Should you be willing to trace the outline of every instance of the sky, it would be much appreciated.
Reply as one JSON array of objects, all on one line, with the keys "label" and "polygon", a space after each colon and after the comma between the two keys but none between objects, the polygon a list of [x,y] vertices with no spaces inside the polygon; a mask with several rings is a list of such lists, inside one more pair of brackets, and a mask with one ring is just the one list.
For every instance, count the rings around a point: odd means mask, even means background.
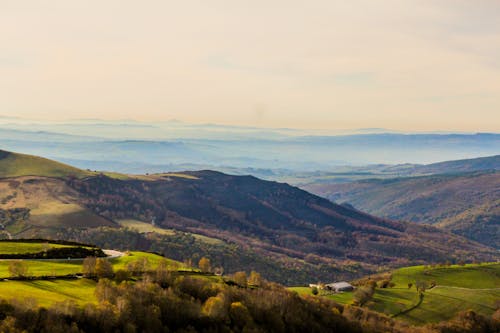
[{"label": "sky", "polygon": [[252,126],[333,129],[360,128],[384,128],[421,131],[500,131],[500,0],[341,0],[265,0],[185,0],[181,1],[159,0],[94,0],[78,1],[0,0],[0,115],[55,120],[79,118],[128,119],[151,121],[174,119],[197,123],[214,123]]}]

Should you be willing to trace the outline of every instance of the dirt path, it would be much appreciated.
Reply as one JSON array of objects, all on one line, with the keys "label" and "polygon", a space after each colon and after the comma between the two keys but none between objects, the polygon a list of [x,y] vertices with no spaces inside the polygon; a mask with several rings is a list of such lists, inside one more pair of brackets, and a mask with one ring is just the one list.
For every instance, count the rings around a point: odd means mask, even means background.
[{"label": "dirt path", "polygon": [[118,258],[124,256],[125,254],[124,252],[116,251],[118,250],[103,249],[103,252],[107,255],[107,259],[109,259]]}]

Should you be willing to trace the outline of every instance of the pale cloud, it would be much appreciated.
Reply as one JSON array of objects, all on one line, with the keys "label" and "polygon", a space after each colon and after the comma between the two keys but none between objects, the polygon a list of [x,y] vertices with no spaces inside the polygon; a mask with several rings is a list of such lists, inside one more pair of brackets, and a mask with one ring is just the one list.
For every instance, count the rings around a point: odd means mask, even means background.
[{"label": "pale cloud", "polygon": [[433,0],[333,1],[256,0],[252,1],[133,1],[129,0],[81,1],[54,0],[49,2],[0,0],[0,114],[57,118],[85,117],[153,119],[179,118],[188,121],[313,128],[382,127],[410,130],[442,130],[500,131],[500,26],[498,1]]}]

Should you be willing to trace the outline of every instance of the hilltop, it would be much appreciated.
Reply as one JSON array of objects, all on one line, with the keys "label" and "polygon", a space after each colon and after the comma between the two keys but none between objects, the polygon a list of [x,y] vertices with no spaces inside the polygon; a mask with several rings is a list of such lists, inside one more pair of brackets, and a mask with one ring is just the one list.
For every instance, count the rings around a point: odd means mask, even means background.
[{"label": "hilltop", "polygon": [[459,160],[447,161],[425,165],[416,166],[414,172],[417,172],[421,174],[433,174],[456,173],[461,173],[479,171],[496,170],[500,170],[500,155],[496,155],[494,156],[482,157],[471,159],[465,159]]},{"label": "hilltop", "polygon": [[91,173],[62,163],[40,157],[30,155],[8,152],[9,151],[0,150],[0,178],[4,178],[24,176],[34,176],[57,177],[66,177],[70,176],[81,177],[91,175]]}]

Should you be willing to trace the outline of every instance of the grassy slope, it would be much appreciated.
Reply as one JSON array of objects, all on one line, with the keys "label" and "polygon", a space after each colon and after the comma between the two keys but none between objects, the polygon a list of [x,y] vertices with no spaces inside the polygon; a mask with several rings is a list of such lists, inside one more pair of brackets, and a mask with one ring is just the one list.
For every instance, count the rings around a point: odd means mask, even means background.
[{"label": "grassy slope", "polygon": [[[53,275],[61,275],[82,273],[82,260],[48,260],[44,261],[38,260],[24,260],[27,264],[29,273],[34,276]],[[174,261],[154,254],[142,252],[137,252],[133,251],[122,257],[111,259],[110,260],[115,270],[126,268],[127,264],[141,258],[147,258],[152,268],[156,267],[160,261],[165,260],[169,263],[173,263]],[[12,260],[0,260],[0,278],[8,278],[10,274],[8,269],[9,265]],[[183,266],[182,264],[176,261],[177,265]]]},{"label": "grassy slope", "polygon": [[[140,233],[150,233],[150,232],[159,234],[164,235],[174,235],[175,231],[172,229],[166,229],[154,226],[149,223],[137,220],[131,219],[124,219],[116,221],[122,226],[127,228],[132,229]],[[198,234],[191,234],[195,238],[203,242],[210,244],[221,244],[224,242],[219,239],[213,238]]]},{"label": "grassy slope", "polygon": [[[94,290],[96,285],[93,280],[83,279],[73,280],[27,281],[7,281],[2,279],[8,278],[10,275],[8,267],[11,260],[0,260],[0,297],[6,299],[36,299],[38,305],[47,306],[61,301],[70,300],[74,301],[78,304],[82,305],[89,303],[95,302]],[[61,275],[81,273],[82,267],[82,260],[37,261],[25,260],[29,268],[29,273],[34,276],[51,275]],[[130,252],[128,255],[110,260],[113,265],[114,270],[122,269],[126,268],[127,264],[141,258],[147,258],[152,268],[156,267],[160,261],[165,260],[170,264],[174,263],[178,265],[182,268],[182,264],[162,257],[154,254],[141,252]]]},{"label": "grassy slope", "polygon": [[[382,289],[377,287],[373,300],[367,306],[373,310],[390,315],[394,315],[417,304],[418,296],[414,286],[409,290],[407,286],[410,281],[414,284],[417,280],[430,282],[435,281],[437,286],[426,291],[422,304],[413,310],[397,317],[415,324],[423,324],[431,322],[437,322],[450,319],[458,312],[469,309],[485,315],[491,315],[495,310],[495,302],[500,299],[500,264],[483,264],[481,265],[474,265],[427,268],[423,266],[407,267],[394,271],[392,281],[397,285],[393,288]],[[342,304],[352,304],[352,292],[325,296]],[[291,289],[296,291],[300,294],[311,294],[311,289],[306,287],[296,287]]]},{"label": "grassy slope", "polygon": [[42,243],[32,243],[28,242],[24,243],[20,242],[10,242],[2,241],[0,244],[0,253],[5,254],[10,254],[33,253],[37,253],[51,248],[74,247],[69,245]]},{"label": "grassy slope", "polygon": [[47,231],[51,228],[70,227],[84,227],[113,226],[112,222],[97,215],[87,209],[78,203],[79,199],[79,195],[75,191],[68,187],[64,181],[59,179],[35,177],[28,176],[6,179],[0,179],[0,208],[5,210],[19,208],[24,208],[29,209],[29,215],[27,219],[19,220],[14,223],[4,224],[5,229],[15,236],[19,235],[25,238],[36,236],[36,234],[30,234],[30,232],[37,232],[42,229]]},{"label": "grassy slope", "polygon": [[68,165],[43,158],[29,155],[0,151],[0,178],[25,176],[30,175],[35,176],[58,177],[66,177],[71,175],[79,177],[84,177],[92,174],[91,172],[85,171]]},{"label": "grassy slope", "polygon": [[[0,178],[11,178],[25,176],[37,176],[63,178],[69,176],[84,177],[97,175],[100,172],[95,172],[84,170],[62,163],[41,157],[31,155],[16,153],[0,150]],[[163,178],[173,177],[177,178],[196,179],[196,177],[182,173],[167,173],[147,175],[130,175],[114,172],[102,172],[107,176],[112,178],[125,180],[132,179],[153,180]]]},{"label": "grassy slope", "polygon": [[74,301],[78,304],[83,305],[87,303],[92,303],[96,301],[94,291],[96,283],[92,280],[86,279],[80,279],[78,280],[64,280],[42,281],[4,281],[0,282],[0,293],[1,297],[8,300],[13,299],[21,300],[32,298],[36,300],[36,304],[43,306],[49,306],[55,303],[70,300]]}]

